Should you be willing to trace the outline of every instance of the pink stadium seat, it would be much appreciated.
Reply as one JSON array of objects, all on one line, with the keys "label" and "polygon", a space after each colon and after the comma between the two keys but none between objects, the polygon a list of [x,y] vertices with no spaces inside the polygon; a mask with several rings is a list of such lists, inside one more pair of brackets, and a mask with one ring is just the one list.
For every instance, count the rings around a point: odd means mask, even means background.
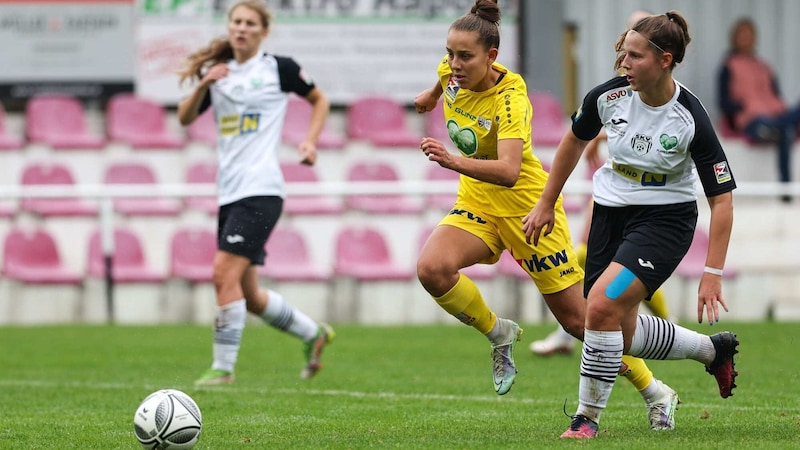
[{"label": "pink stadium seat", "polygon": [[48,145],[54,149],[102,149],[106,143],[105,138],[90,131],[87,123],[85,110],[79,99],[73,96],[56,94],[36,95],[28,101],[25,109],[26,133],[30,142],[40,143]]},{"label": "pink stadium seat", "polygon": [[[354,194],[346,197],[345,203],[348,208],[365,212],[379,214],[416,214],[422,212],[424,206],[417,200],[401,194]],[[357,182],[399,182],[399,175],[393,166],[388,163],[373,161],[356,163],[349,168],[347,175],[347,180]]]},{"label": "pink stadium seat", "polygon": [[23,149],[24,143],[22,139],[18,137],[12,135],[7,132],[5,127],[6,117],[5,110],[1,103],[0,106],[0,150],[14,150]]},{"label": "pink stadium seat", "polygon": [[338,276],[351,277],[360,281],[394,281],[411,280],[415,273],[411,270],[398,266],[391,256],[386,238],[374,228],[349,226],[339,231],[336,237],[335,252],[334,274]]},{"label": "pink stadium seat", "polygon": [[[282,131],[282,139],[285,144],[296,147],[305,139],[309,126],[312,110],[312,105],[304,99],[295,96],[291,96],[288,101],[286,114]],[[318,138],[317,147],[320,149],[342,149],[346,144],[346,138],[335,133],[326,123],[321,132]]]},{"label": "pink stadium seat", "polygon": [[[563,200],[563,208],[567,214],[579,214],[591,206],[591,195],[582,195],[562,194]],[[550,163],[541,159],[541,163],[544,170],[549,173],[551,169]],[[590,182],[592,180],[591,173],[587,173],[587,178]]]},{"label": "pink stadium seat", "polygon": [[186,127],[186,129],[188,140],[205,144],[216,149],[218,136],[217,127],[213,112],[213,108],[210,107],[195,119],[196,120]]},{"label": "pink stadium seat", "polygon": [[[686,279],[696,278],[698,279],[702,277],[704,271],[709,241],[708,232],[698,226],[695,231],[692,243],[687,253],[676,269],[674,273],[680,277]],[[723,278],[729,279],[737,277],[738,273],[737,269],[731,264],[727,264],[723,273]]]},{"label": "pink stadium seat", "polygon": [[434,193],[426,195],[426,205],[431,208],[449,211],[453,207],[457,197],[458,183],[461,175],[455,171],[441,167],[437,164],[431,164],[426,173],[426,180],[431,181],[453,181],[453,187],[452,193]]},{"label": "pink stadium seat", "polygon": [[[496,271],[495,265],[479,264],[475,264],[460,270],[463,274],[474,280],[488,280],[494,278]],[[422,230],[419,237],[418,247],[420,251],[433,231],[435,227],[429,227]]]},{"label": "pink stadium seat", "polygon": [[425,135],[441,141],[447,146],[452,142],[448,133],[443,110],[443,100],[440,99],[435,109],[424,114],[424,127]]},{"label": "pink stadium seat", "polygon": [[[142,198],[123,197],[114,199],[114,208],[117,212],[127,215],[156,216],[173,216],[179,214],[181,210],[181,205],[176,199],[155,197]],[[112,163],[105,169],[104,182],[110,185],[117,184],[150,185],[155,189],[157,184],[155,174],[149,166],[143,163]]]},{"label": "pink stadium seat", "polygon": [[329,281],[332,271],[322,269],[314,264],[310,250],[305,238],[300,232],[294,229],[283,227],[279,227],[274,229],[265,247],[267,254],[265,265],[258,268],[259,274],[276,281]]},{"label": "pink stadium seat", "polygon": [[504,251],[500,259],[497,264],[497,272],[502,275],[509,276],[522,280],[527,280],[532,281],[527,273],[508,251]]},{"label": "pink stadium seat", "polygon": [[567,130],[567,117],[564,112],[557,97],[547,92],[539,91],[531,91],[528,96],[533,106],[532,131],[533,146],[557,147]]},{"label": "pink stadium seat", "polygon": [[6,202],[0,202],[0,218],[11,218],[15,216],[17,211],[16,210],[16,206],[10,203]]},{"label": "pink stadium seat", "polygon": [[[216,184],[217,169],[217,165],[216,161],[199,161],[187,165],[185,179],[186,183],[205,184]],[[218,202],[215,196],[205,197],[184,197],[184,205],[189,209],[201,211],[211,215],[217,215],[219,208]]]},{"label": "pink stadium seat", "polygon": [[174,233],[171,241],[170,262],[170,277],[183,279],[193,282],[213,282],[213,263],[217,248],[217,242],[216,233],[209,229],[181,227]]},{"label": "pink stadium seat", "polygon": [[[96,216],[98,212],[97,205],[78,198],[23,198],[21,202],[21,209],[43,217],[83,217]],[[59,163],[31,163],[23,169],[21,184],[25,186],[56,185],[74,185],[75,181],[71,172],[68,167]]]},{"label": "pink stadium seat", "polygon": [[[126,283],[148,283],[163,282],[166,278],[148,266],[144,256],[141,241],[135,233],[127,229],[119,227],[114,230],[114,250],[112,258],[112,276],[115,282]],[[91,233],[89,241],[87,274],[92,277],[101,278],[105,277],[105,256],[102,249],[101,230],[96,230]]]},{"label": "pink stadium seat", "polygon": [[[316,196],[293,196],[289,195],[284,204],[284,211],[288,214],[312,215],[321,214],[340,214],[344,209],[340,198],[322,195]],[[293,162],[282,162],[281,167],[285,180],[287,184],[296,183],[315,183],[320,181],[314,167]]]},{"label": "pink stadium seat", "polygon": [[9,231],[5,238],[3,252],[3,276],[28,284],[61,284],[78,285],[82,283],[82,276],[64,266],[54,237],[45,229],[27,230],[16,228]]},{"label": "pink stadium seat", "polygon": [[130,94],[117,94],[112,97],[108,104],[106,115],[106,128],[109,139],[127,144],[136,149],[182,149],[187,141],[184,137],[169,130],[167,126],[167,111],[161,104]]},{"label": "pink stadium seat", "polygon": [[366,140],[378,147],[403,147],[418,148],[422,135],[411,129],[406,117],[407,111],[401,104],[388,97],[379,97],[363,97],[352,102],[347,108],[347,133],[350,139]]}]

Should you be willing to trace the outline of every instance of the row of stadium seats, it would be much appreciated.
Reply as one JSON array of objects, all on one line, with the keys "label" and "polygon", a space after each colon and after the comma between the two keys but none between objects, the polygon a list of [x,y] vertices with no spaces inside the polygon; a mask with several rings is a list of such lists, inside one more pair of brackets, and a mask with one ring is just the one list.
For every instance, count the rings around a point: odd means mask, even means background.
[{"label": "row of stadium seats", "polygon": [[[15,136],[6,130],[4,109],[0,108],[0,150],[22,149],[26,142],[46,145],[55,150],[100,150],[110,142],[122,143],[134,149],[182,149],[191,141],[200,142],[214,147],[217,138],[212,113],[208,111],[181,133],[169,129],[167,109],[159,103],[131,94],[117,94],[109,100],[104,116],[104,135],[93,132],[89,127],[84,106],[79,99],[67,95],[45,94],[31,98],[26,104],[24,122],[24,137]],[[344,132],[340,133],[326,125],[317,144],[322,149],[342,149],[349,140],[363,141],[377,147],[388,148],[416,148],[424,134],[447,139],[447,131],[439,105],[436,111],[425,115],[424,128],[416,131],[408,121],[406,107],[388,97],[371,96],[355,100],[346,107],[346,124]],[[534,123],[535,142],[546,147],[557,144],[565,129],[565,116],[556,98],[549,94],[536,92],[529,95],[535,106]],[[304,139],[311,114],[311,106],[302,99],[292,96],[289,102],[282,138],[285,144],[295,146]]]},{"label": "row of stadium seats", "polygon": [[[216,235],[213,229],[205,227],[179,227],[171,236],[168,248],[170,262],[167,271],[160,271],[148,260],[141,237],[132,229],[118,225],[113,232],[114,254],[108,261],[103,254],[100,229],[93,230],[88,241],[88,255],[85,270],[78,270],[65,264],[56,237],[44,228],[11,228],[3,239],[2,278],[0,282],[6,301],[0,301],[0,322],[19,320],[29,323],[59,319],[38,307],[23,314],[18,311],[50,301],[59,287],[76,292],[72,299],[63,301],[54,309],[68,315],[60,320],[100,322],[105,319],[101,286],[108,274],[112,277],[120,302],[129,304],[114,317],[120,322],[160,321],[167,303],[183,301],[187,295],[186,290],[202,286],[205,295],[191,308],[182,307],[183,313],[168,319],[178,321],[207,320],[213,305],[212,266],[216,245]],[[369,289],[386,282],[405,289],[414,284],[415,271],[409,264],[401,263],[392,252],[387,233],[375,226],[365,225],[345,226],[336,233],[333,252],[335,256],[330,264],[321,264],[312,253],[319,244],[312,245],[300,229],[284,225],[277,227],[266,248],[269,256],[267,264],[259,268],[259,274],[268,284],[296,283],[305,290],[314,285],[322,289],[320,301],[327,304],[334,302],[331,297],[339,298],[338,303],[349,304],[362,297],[361,288]],[[489,283],[501,276],[522,282],[528,279],[509,255],[495,266],[469,268],[466,272],[477,281]],[[432,228],[426,228],[416,241],[421,246]],[[184,293],[175,289],[175,282],[182,283]],[[335,286],[339,282],[345,282],[344,292]],[[63,303],[75,304],[64,312]],[[331,315],[344,314],[331,311]]]},{"label": "row of stadium seats", "polygon": [[[347,225],[336,232],[333,265],[321,265],[310,252],[311,248],[303,232],[289,225],[282,225],[275,229],[266,247],[270,263],[258,269],[264,277],[280,281],[322,281],[334,276],[345,276],[365,281],[387,279],[411,279],[414,275],[412,268],[398,263],[392,254],[386,233],[374,225]],[[168,249],[170,265],[167,273],[160,271],[147,260],[141,237],[137,232],[125,226],[117,226],[113,231],[114,248],[112,261],[114,281],[121,283],[142,282],[162,282],[170,276],[197,282],[211,282],[213,257],[216,249],[216,232],[208,227],[188,226],[178,227],[172,235]],[[44,227],[27,228],[13,227],[6,233],[3,243],[2,274],[8,278],[31,284],[79,284],[84,276],[99,278],[105,277],[101,229],[95,229],[90,233],[86,268],[82,271],[65,265],[57,238]],[[504,262],[496,266],[480,266],[467,269],[467,273],[478,279],[492,278],[496,272],[525,276],[511,259],[503,258]],[[420,249],[434,227],[426,227],[416,241]]]},{"label": "row of stadium seats", "polygon": [[[81,271],[66,264],[62,256],[62,247],[53,233],[42,227],[12,227],[3,238],[1,292],[6,301],[0,301],[0,321],[35,323],[39,321],[105,321],[103,284],[109,275],[113,280],[119,301],[127,305],[115,313],[115,320],[132,323],[170,321],[206,321],[213,317],[212,265],[216,246],[215,229],[205,226],[182,226],[175,229],[163,251],[168,253],[169,262],[166,270],[159,269],[147,252],[141,234],[129,227],[116,226],[113,231],[114,250],[111,258],[104,254],[101,230],[95,229],[89,234],[86,265]],[[418,299],[427,298],[416,283],[413,261],[402,261],[392,250],[391,240],[397,237],[397,230],[385,230],[373,224],[346,225],[337,230],[332,241],[332,261],[321,261],[318,256],[320,241],[311,242],[306,233],[290,224],[277,227],[267,246],[267,264],[259,268],[259,274],[269,286],[294,285],[301,297],[316,289],[316,308],[326,308],[327,319],[349,320],[354,301],[366,308],[371,290],[389,285],[394,290],[415,288]],[[495,302],[511,302],[504,307],[520,309],[526,307],[528,315],[541,313],[535,287],[516,262],[506,252],[497,265],[476,265],[463,272],[489,291],[485,294]],[[699,227],[689,253],[676,271],[680,295],[691,299],[691,281],[696,282],[703,273],[708,235]],[[53,300],[54,291],[61,295],[70,291],[74,292],[72,300],[59,300],[53,310],[68,315],[63,317],[49,315],[36,306],[24,314],[25,309]],[[424,226],[414,239],[414,255],[422,247],[433,227]],[[726,267],[725,278],[737,278],[737,272],[732,263]],[[403,299],[403,295],[393,292],[382,298]],[[74,303],[64,313],[63,304]],[[497,294],[498,282],[505,291]]]}]

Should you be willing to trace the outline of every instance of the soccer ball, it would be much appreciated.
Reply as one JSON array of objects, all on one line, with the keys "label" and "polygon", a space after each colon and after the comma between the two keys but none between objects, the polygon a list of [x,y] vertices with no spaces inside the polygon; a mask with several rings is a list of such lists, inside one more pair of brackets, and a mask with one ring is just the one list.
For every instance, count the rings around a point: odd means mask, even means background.
[{"label": "soccer ball", "polygon": [[136,438],[145,449],[190,449],[196,445],[199,439],[202,428],[202,419],[200,409],[194,400],[184,392],[173,389],[164,389],[152,393],[141,402],[134,415],[134,430]]}]

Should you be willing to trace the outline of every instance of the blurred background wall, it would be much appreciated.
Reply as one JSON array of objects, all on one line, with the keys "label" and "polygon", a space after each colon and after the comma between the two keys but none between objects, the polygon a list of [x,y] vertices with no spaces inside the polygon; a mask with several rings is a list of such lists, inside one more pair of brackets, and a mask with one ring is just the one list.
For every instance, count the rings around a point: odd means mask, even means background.
[{"label": "blurred background wall", "polygon": [[[727,51],[730,26],[741,17],[751,17],[758,27],[758,53],[773,65],[779,78],[784,98],[793,104],[800,96],[800,51],[797,44],[800,40],[800,31],[797,26],[797,20],[800,15],[800,2],[792,0],[532,0],[521,3],[523,66],[530,87],[560,94],[566,110],[574,110],[589,89],[613,76],[614,43],[626,25],[629,14],[640,8],[659,14],[674,9],[682,13],[689,23],[689,30],[692,40],[685,59],[675,72],[675,77],[700,97],[714,119],[717,115],[716,98],[716,79],[718,67]],[[573,39],[574,45],[565,47]]]}]

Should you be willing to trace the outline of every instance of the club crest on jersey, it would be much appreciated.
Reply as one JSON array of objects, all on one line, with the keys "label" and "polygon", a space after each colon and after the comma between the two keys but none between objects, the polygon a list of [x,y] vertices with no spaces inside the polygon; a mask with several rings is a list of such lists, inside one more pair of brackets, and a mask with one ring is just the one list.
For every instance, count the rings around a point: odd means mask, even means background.
[{"label": "club crest on jersey", "polygon": [[450,75],[446,88],[444,92],[445,98],[447,101],[451,103],[455,101],[458,92],[460,88],[458,84],[452,75]]},{"label": "club crest on jersey", "polygon": [[641,156],[645,155],[649,151],[652,146],[652,136],[647,136],[639,133],[635,133],[637,134],[631,139],[631,145],[634,152],[637,156]]},{"label": "club crest on jersey", "polygon": [[733,178],[732,177],[726,161],[716,163],[713,167],[716,178],[718,185],[729,181]]}]

